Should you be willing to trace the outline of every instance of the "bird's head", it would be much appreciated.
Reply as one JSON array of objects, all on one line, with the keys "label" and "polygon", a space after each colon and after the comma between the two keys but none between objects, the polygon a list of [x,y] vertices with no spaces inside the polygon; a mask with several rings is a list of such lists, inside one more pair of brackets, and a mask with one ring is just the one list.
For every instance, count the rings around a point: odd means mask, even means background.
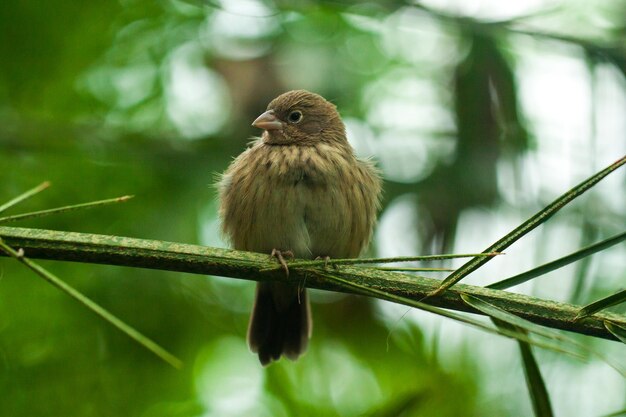
[{"label": "bird's head", "polygon": [[285,93],[272,100],[268,106],[267,111],[260,115],[251,125],[265,130],[262,138],[265,143],[273,145],[286,145],[290,144],[313,145],[320,142],[337,143],[346,143],[345,127],[334,105],[319,95],[303,90],[294,90]]}]

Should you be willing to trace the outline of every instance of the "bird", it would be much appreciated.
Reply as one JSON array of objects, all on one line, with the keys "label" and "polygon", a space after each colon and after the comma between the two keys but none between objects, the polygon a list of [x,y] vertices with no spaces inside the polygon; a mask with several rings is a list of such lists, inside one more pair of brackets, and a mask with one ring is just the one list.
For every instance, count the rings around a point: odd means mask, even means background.
[{"label": "bird", "polygon": [[[358,158],[347,139],[345,126],[335,105],[317,94],[304,90],[293,90],[281,94],[269,103],[266,110],[251,125],[264,130],[229,166],[217,182],[222,233],[234,249],[272,254],[289,273],[285,257],[310,259],[357,258],[370,241],[380,207],[382,184],[380,172],[371,160]],[[311,310],[306,289],[288,281],[258,282],[247,334],[248,345],[264,367],[285,356],[294,361],[306,351],[312,332]]]}]

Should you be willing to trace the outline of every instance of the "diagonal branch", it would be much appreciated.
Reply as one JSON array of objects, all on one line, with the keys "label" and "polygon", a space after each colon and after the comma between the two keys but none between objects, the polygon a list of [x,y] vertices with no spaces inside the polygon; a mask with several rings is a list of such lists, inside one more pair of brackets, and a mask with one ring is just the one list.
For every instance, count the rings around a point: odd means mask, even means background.
[{"label": "diagonal branch", "polygon": [[[286,278],[282,271],[267,269],[275,265],[267,255],[187,244],[113,236],[23,228],[0,227],[0,237],[13,247],[23,249],[28,257],[34,258],[116,265],[214,275],[259,281],[278,280],[288,280],[300,283],[305,282],[307,287],[350,293],[356,292],[352,287],[328,279],[323,268],[291,268],[290,278]],[[482,314],[462,300],[462,294],[468,294],[482,299],[505,311],[541,325],[612,340],[618,340],[605,326],[606,322],[626,328],[626,316],[605,312],[598,313],[578,321],[574,320],[581,307],[498,290],[459,284],[436,296],[423,299],[438,288],[441,281],[434,279],[378,270],[374,268],[340,266],[333,274],[354,283],[444,308]]]},{"label": "diagonal branch", "polygon": [[[483,253],[499,252],[505,249],[531,231],[549,219],[565,206],[584,193],[589,190],[596,184],[610,174],[622,166],[626,164],[626,156],[624,156],[612,164],[588,178],[565,193],[503,237],[486,249]],[[455,284],[480,267],[492,259],[489,257],[476,257],[467,262],[454,272],[450,274],[430,296],[438,295]]]}]

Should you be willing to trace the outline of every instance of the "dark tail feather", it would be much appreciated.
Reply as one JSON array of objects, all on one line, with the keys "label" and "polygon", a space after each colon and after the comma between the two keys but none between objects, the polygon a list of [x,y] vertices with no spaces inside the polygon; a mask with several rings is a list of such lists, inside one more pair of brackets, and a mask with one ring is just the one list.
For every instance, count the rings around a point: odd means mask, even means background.
[{"label": "dark tail feather", "polygon": [[311,333],[312,325],[310,309],[306,290],[290,285],[279,283],[268,283],[262,282],[257,284],[256,297],[250,320],[248,331],[248,343],[251,351],[258,354],[261,364],[265,366],[284,355],[291,360],[295,360],[306,351]]}]

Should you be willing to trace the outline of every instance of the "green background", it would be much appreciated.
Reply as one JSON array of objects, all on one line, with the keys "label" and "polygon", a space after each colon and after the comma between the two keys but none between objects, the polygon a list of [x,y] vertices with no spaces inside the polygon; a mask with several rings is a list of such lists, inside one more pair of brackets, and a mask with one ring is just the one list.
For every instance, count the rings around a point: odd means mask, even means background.
[{"label": "green background", "polygon": [[[369,255],[389,256],[482,250],[568,188],[626,154],[626,3],[622,1],[520,2],[428,2],[423,6],[400,2],[266,2],[247,0],[221,2],[136,0],[73,2],[0,1],[0,202],[4,202],[47,179],[53,187],[11,210],[12,214],[130,194],[136,197],[127,203],[26,221],[15,225],[222,246],[213,180],[258,132],[249,125],[273,97],[289,89],[303,88],[318,92],[338,105],[358,154],[375,158],[385,177],[384,207]],[[175,370],[14,261],[0,258],[0,416],[523,416],[533,414],[515,343],[416,311],[362,298],[317,292],[313,295],[315,327],[309,353],[296,363],[282,361],[264,370],[247,350],[244,339],[254,283],[229,279],[117,267],[41,261],[44,266],[181,358],[186,366]],[[619,171],[467,281],[483,286],[622,231],[626,220],[625,174]],[[541,350],[537,354],[557,416],[598,416],[625,408],[626,383],[605,363],[591,359],[583,364]],[[623,244],[515,289],[544,298],[585,304],[625,286],[626,254]],[[623,345],[580,337],[615,359],[625,357]],[[461,261],[427,266],[459,266]]]}]

